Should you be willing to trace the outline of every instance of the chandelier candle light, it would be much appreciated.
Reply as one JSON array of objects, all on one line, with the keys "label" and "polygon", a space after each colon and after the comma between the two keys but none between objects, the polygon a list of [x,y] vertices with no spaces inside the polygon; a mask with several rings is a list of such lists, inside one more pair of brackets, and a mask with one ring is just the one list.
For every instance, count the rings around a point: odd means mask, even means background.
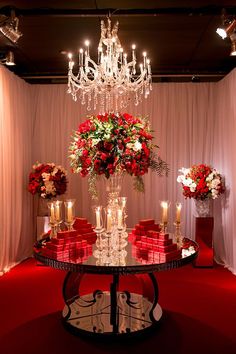
[{"label": "chandelier candle light", "polygon": [[146,52],[143,52],[143,60],[139,65],[140,73],[137,75],[136,68],[137,61],[136,56],[136,46],[132,44],[131,59],[129,63],[127,53],[125,53],[118,37],[118,22],[116,22],[112,28],[110,18],[107,18],[107,28],[103,20],[101,22],[101,35],[98,47],[98,56],[97,65],[90,55],[89,41],[85,41],[85,50],[79,49],[79,69],[76,75],[73,72],[74,64],[72,52],[68,54],[69,61],[68,78],[68,93],[72,94],[73,99],[76,101],[78,95],[83,105],[86,104],[88,111],[92,109],[92,104],[94,111],[98,105],[101,113],[114,111],[118,111],[127,106],[133,97],[136,106],[142,99],[143,94],[146,99],[152,89],[151,74],[151,64]]}]

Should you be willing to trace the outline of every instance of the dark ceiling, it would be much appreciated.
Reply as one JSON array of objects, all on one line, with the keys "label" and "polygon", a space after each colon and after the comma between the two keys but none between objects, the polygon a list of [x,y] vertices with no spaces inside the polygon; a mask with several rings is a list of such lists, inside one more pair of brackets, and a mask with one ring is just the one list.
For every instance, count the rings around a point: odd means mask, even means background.
[{"label": "dark ceiling", "polygon": [[101,0],[67,1],[28,1],[24,0],[16,1],[0,1],[0,15],[10,16],[9,8],[14,8],[19,19],[19,30],[24,34],[15,45],[0,32],[0,53],[3,57],[9,49],[14,52],[16,65],[10,69],[30,83],[66,83],[67,71],[67,57],[60,52],[65,51],[77,52],[83,44],[85,39],[89,39],[91,43],[91,56],[97,58],[97,48],[100,36],[100,25],[99,21],[107,16],[110,11],[113,21],[119,20],[119,37],[124,48],[128,51],[134,42],[137,47],[137,53],[141,53],[146,50],[151,60],[154,80],[162,82],[177,81],[217,81],[233,69],[236,65],[236,57],[230,56],[230,39],[222,40],[216,33],[216,28],[221,25],[223,8],[229,16],[236,15],[235,1],[182,1],[155,1],[121,0],[113,1]]}]

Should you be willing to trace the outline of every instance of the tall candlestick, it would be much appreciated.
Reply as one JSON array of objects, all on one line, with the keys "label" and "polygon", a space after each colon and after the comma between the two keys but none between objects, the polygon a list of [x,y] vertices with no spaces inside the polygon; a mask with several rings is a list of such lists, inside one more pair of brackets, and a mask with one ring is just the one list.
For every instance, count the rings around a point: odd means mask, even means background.
[{"label": "tall candlestick", "polygon": [[168,219],[168,202],[166,201],[162,201],[161,205],[162,209],[162,223],[167,223]]},{"label": "tall candlestick", "polygon": [[54,207],[53,203],[51,203],[50,210],[50,222],[53,223],[55,222],[55,216]]},{"label": "tall candlestick", "polygon": [[109,208],[107,211],[107,232],[110,232],[111,231],[112,223],[112,218],[111,211]]},{"label": "tall candlestick", "polygon": [[122,219],[123,215],[123,213],[122,209],[118,209],[117,214],[118,224],[118,228],[121,229],[123,225]]},{"label": "tall candlestick", "polygon": [[182,204],[180,203],[176,203],[176,223],[180,223],[181,217],[180,219],[181,214]]},{"label": "tall candlestick", "polygon": [[56,201],[55,204],[55,217],[58,222],[60,219],[60,206],[59,201]]},{"label": "tall candlestick", "polygon": [[101,221],[100,217],[101,217],[100,213],[100,209],[99,208],[95,211],[96,215],[96,226],[99,230],[101,227]]},{"label": "tall candlestick", "polygon": [[67,221],[69,222],[73,221],[73,217],[72,206],[73,206],[72,202],[68,202],[67,211]]}]

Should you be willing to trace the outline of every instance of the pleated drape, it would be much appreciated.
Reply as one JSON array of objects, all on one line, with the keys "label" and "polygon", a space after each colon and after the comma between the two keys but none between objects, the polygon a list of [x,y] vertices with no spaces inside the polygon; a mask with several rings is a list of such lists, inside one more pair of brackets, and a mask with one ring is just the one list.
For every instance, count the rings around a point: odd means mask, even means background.
[{"label": "pleated drape", "polygon": [[[235,213],[236,209],[234,193],[235,189],[235,172],[236,128],[235,124],[236,110],[235,90],[236,86],[236,69],[220,82],[216,83],[167,83],[153,84],[153,90],[148,100],[144,100],[139,106],[131,106],[125,111],[134,115],[148,115],[155,134],[155,142],[159,147],[159,154],[169,165],[170,171],[168,177],[158,177],[153,171],[145,175],[145,194],[139,194],[132,189],[132,180],[129,176],[124,179],[122,194],[128,196],[128,226],[133,227],[140,219],[153,218],[158,222],[160,218],[160,200],[167,200],[171,202],[169,221],[169,230],[173,232],[173,224],[175,216],[175,204],[178,200],[183,203],[182,220],[182,233],[190,238],[194,238],[193,200],[184,200],[181,187],[176,181],[179,169],[200,163],[210,164],[225,176],[227,188],[226,193],[214,202],[214,215],[215,219],[214,240],[215,259],[229,268],[232,272],[236,273]],[[33,222],[28,220],[32,214],[32,197],[26,190],[27,177],[33,163],[37,160],[43,162],[53,162],[63,165],[68,171],[68,190],[64,198],[76,198],[76,213],[94,222],[94,217],[92,209],[93,203],[87,192],[87,179],[71,173],[68,158],[68,148],[72,132],[90,113],[79,102],[75,103],[66,92],[66,85],[37,85],[31,86],[4,70],[0,93],[1,107],[0,133],[3,140],[0,149],[0,161],[1,165],[0,182],[6,187],[0,197],[0,217],[4,222],[4,235],[1,239],[4,245],[4,254],[0,248],[1,268],[8,267],[10,258],[14,261],[14,255],[19,255],[19,247],[25,250],[20,258],[28,255],[35,235],[29,233],[27,226]],[[105,203],[105,191],[102,183],[100,186],[101,201]],[[14,97],[5,87],[14,87]],[[17,203],[18,216],[15,215],[16,199]],[[7,168],[1,168],[7,163]],[[13,255],[9,257],[5,253]],[[14,213],[14,223],[12,217]]]}]

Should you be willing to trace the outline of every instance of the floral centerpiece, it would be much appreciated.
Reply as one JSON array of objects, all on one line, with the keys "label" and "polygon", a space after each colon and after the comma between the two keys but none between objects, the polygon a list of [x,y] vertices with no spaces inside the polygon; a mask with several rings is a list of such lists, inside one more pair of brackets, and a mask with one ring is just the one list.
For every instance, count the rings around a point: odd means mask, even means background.
[{"label": "floral centerpiece", "polygon": [[152,143],[153,137],[150,129],[148,119],[135,117],[127,113],[107,113],[89,117],[86,121],[79,125],[78,130],[74,132],[71,144],[69,148],[70,155],[69,155],[72,171],[81,175],[89,177],[89,188],[92,195],[96,192],[94,186],[97,175],[103,175],[107,178],[116,173],[123,172],[135,177],[135,187],[139,190],[143,190],[144,187],[142,177],[150,168],[155,170],[160,174],[168,171],[166,163],[156,156],[153,149],[158,147]]},{"label": "floral centerpiece", "polygon": [[177,177],[177,182],[181,183],[183,187],[183,195],[187,198],[192,198],[197,200],[214,199],[219,198],[217,197],[225,191],[224,186],[223,179],[220,173],[215,169],[209,166],[204,164],[194,165],[190,168],[183,168],[179,170],[182,174]]},{"label": "floral centerpiece", "polygon": [[63,194],[66,192],[67,184],[67,171],[63,167],[59,165],[55,165],[55,163],[50,163],[44,164],[38,162],[32,166],[33,170],[29,175],[29,180],[28,189],[30,193],[34,195],[37,194],[44,199],[50,199]]}]

